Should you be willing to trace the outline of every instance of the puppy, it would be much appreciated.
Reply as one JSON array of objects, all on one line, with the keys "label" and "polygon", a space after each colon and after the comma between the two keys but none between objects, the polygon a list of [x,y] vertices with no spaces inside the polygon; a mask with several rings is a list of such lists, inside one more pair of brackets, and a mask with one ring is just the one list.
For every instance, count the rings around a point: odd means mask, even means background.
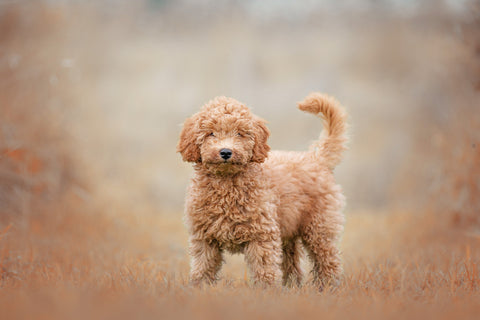
[{"label": "puppy", "polygon": [[267,143],[269,133],[264,120],[252,114],[246,106],[232,98],[218,97],[205,104],[200,111],[185,121],[177,148],[184,161],[193,163],[194,175],[187,193],[185,207],[185,218],[189,233],[189,252],[191,256],[190,282],[196,285],[205,282],[210,284],[216,281],[223,262],[223,252],[243,253],[254,284],[267,285],[301,285],[302,273],[300,265],[301,245],[305,247],[313,264],[313,281],[320,289],[327,284],[336,284],[342,272],[340,254],[337,243],[343,230],[344,218],[342,211],[345,201],[340,186],[335,183],[333,169],[339,163],[346,144],[346,112],[335,99],[325,94],[313,93],[298,105],[299,109],[320,116],[324,121],[324,128],[319,140],[313,143],[309,151],[302,152],[284,151],[271,151]]}]

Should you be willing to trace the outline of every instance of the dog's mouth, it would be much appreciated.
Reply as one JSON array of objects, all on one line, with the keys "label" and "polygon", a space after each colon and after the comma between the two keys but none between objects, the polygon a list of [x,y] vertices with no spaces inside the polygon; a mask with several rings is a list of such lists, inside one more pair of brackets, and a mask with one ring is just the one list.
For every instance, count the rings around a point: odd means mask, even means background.
[{"label": "dog's mouth", "polygon": [[221,160],[205,161],[204,164],[209,165],[228,166],[239,166],[243,165],[243,163],[238,161],[235,161],[231,159],[227,159],[225,160],[223,159]]},{"label": "dog's mouth", "polygon": [[205,162],[204,165],[209,171],[217,175],[231,175],[243,171],[244,165],[243,163],[231,161],[232,160],[224,160],[220,161],[217,161]]},{"label": "dog's mouth", "polygon": [[209,162],[203,163],[207,166],[212,167],[216,167],[220,169],[227,169],[233,167],[240,167],[244,165],[244,164],[238,162],[226,161],[223,161],[219,162]]}]

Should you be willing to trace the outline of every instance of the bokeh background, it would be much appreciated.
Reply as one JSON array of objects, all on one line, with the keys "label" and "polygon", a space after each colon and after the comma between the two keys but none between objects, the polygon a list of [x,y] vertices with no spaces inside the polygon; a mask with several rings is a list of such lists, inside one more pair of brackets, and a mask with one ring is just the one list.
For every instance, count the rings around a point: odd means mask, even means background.
[{"label": "bokeh background", "polygon": [[[135,290],[169,294],[177,298],[178,290],[185,290],[188,268],[185,230],[182,223],[183,199],[192,168],[174,151],[183,121],[216,95],[232,96],[248,105],[258,115],[267,120],[271,133],[270,144],[273,149],[305,150],[321,131],[320,120],[296,109],[296,102],[314,90],[334,95],[346,108],[350,117],[350,144],[344,160],[335,173],[347,196],[347,227],[343,243],[350,281],[345,288],[359,287],[358,282],[381,262],[395,275],[376,280],[390,287],[406,278],[404,268],[391,265],[391,252],[411,252],[419,237],[429,238],[410,264],[423,265],[423,258],[450,269],[452,260],[435,261],[453,241],[465,256],[478,258],[480,211],[480,2],[467,0],[291,1],[178,0],[111,1],[14,1],[0,0],[0,288],[19,288],[21,296],[37,287],[55,287],[49,294],[54,302],[59,285],[76,298],[85,294],[78,287],[98,288],[110,292]],[[228,258],[226,287],[235,286],[235,279],[246,279],[242,258]],[[10,316],[19,316],[24,305],[7,303],[10,290],[3,297]],[[473,283],[478,287],[478,267],[473,267]],[[200,295],[195,303],[216,301]],[[251,312],[261,315],[262,305]],[[40,301],[36,294],[28,303]]]}]

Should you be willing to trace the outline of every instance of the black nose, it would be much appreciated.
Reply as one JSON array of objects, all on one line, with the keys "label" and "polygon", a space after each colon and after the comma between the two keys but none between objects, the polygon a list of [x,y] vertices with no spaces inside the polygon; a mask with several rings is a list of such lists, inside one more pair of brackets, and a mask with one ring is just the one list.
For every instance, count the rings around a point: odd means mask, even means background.
[{"label": "black nose", "polygon": [[232,154],[232,150],[224,148],[220,150],[220,156],[225,160],[229,160],[227,159],[231,158]]}]

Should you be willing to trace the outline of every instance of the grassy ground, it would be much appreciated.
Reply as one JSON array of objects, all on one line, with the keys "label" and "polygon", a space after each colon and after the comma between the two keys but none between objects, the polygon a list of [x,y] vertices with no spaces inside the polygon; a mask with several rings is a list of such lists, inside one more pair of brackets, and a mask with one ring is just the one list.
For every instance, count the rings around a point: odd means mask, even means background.
[{"label": "grassy ground", "polygon": [[[342,244],[345,270],[344,278],[339,287],[318,292],[307,283],[303,288],[262,290],[249,287],[244,264],[240,256],[228,257],[220,282],[213,288],[193,289],[188,284],[188,258],[185,251],[186,237],[180,218],[143,214],[142,219],[116,215],[114,220],[96,212],[73,212],[54,221],[47,215],[62,209],[53,207],[30,221],[30,226],[21,232],[11,225],[2,228],[0,244],[0,308],[3,319],[30,318],[145,318],[258,318],[273,317],[283,319],[295,317],[310,318],[381,318],[432,317],[444,319],[457,318],[474,319],[480,310],[480,279],[479,274],[480,240],[478,235],[471,235],[438,222],[433,215],[394,213],[353,213],[349,215]],[[66,199],[68,207],[72,207],[78,199]]]}]

